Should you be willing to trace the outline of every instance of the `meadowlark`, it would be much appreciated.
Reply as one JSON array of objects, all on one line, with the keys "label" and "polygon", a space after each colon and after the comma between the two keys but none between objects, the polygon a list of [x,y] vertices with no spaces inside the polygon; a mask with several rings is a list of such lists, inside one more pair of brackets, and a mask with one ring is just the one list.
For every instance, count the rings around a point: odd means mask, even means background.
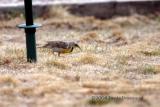
[{"label": "meadowlark", "polygon": [[40,48],[47,48],[52,49],[53,53],[56,53],[54,52],[58,53],[58,56],[60,56],[60,54],[71,53],[72,52],[74,48],[80,48],[78,49],[82,50],[78,44],[74,42],[70,42],[56,41],[48,41],[47,44],[46,44]]}]

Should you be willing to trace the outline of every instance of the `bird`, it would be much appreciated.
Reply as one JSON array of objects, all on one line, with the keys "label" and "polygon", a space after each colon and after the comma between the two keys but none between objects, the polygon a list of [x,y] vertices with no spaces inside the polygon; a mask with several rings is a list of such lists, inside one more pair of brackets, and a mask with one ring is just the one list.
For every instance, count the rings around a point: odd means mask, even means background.
[{"label": "bird", "polygon": [[53,54],[54,53],[57,52],[58,54],[59,57],[61,55],[59,54],[71,53],[72,52],[74,48],[80,48],[78,49],[82,50],[79,45],[75,42],[71,42],[57,41],[48,41],[45,45],[40,48],[45,48],[52,49]]}]

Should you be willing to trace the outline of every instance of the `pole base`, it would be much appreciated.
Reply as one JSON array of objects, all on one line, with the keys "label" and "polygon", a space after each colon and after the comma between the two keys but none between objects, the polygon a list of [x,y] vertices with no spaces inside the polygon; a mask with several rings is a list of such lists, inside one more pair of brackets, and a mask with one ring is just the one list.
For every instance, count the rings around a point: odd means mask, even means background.
[{"label": "pole base", "polygon": [[30,25],[22,24],[17,26],[20,28],[21,28],[25,29],[26,37],[26,46],[27,50],[26,48],[27,52],[27,61],[31,63],[34,62],[38,61],[37,60],[36,49],[36,41],[35,36],[36,28],[41,27],[41,25],[40,24],[36,24]]}]

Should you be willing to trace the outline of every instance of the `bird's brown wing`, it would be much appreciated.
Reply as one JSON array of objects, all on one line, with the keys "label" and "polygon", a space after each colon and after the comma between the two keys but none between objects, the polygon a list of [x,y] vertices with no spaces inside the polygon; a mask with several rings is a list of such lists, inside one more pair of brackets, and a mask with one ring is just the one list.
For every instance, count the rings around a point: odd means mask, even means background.
[{"label": "bird's brown wing", "polygon": [[67,42],[59,41],[48,41],[46,45],[43,46],[43,48],[60,48],[67,49],[68,45],[68,43]]}]

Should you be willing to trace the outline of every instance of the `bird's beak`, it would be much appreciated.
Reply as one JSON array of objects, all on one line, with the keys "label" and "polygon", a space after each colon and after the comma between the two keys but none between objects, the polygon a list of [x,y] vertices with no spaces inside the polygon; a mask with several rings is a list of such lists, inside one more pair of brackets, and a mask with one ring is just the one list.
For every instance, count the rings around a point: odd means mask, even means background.
[{"label": "bird's beak", "polygon": [[76,45],[76,47],[80,49],[82,52],[82,50],[79,45]]}]

